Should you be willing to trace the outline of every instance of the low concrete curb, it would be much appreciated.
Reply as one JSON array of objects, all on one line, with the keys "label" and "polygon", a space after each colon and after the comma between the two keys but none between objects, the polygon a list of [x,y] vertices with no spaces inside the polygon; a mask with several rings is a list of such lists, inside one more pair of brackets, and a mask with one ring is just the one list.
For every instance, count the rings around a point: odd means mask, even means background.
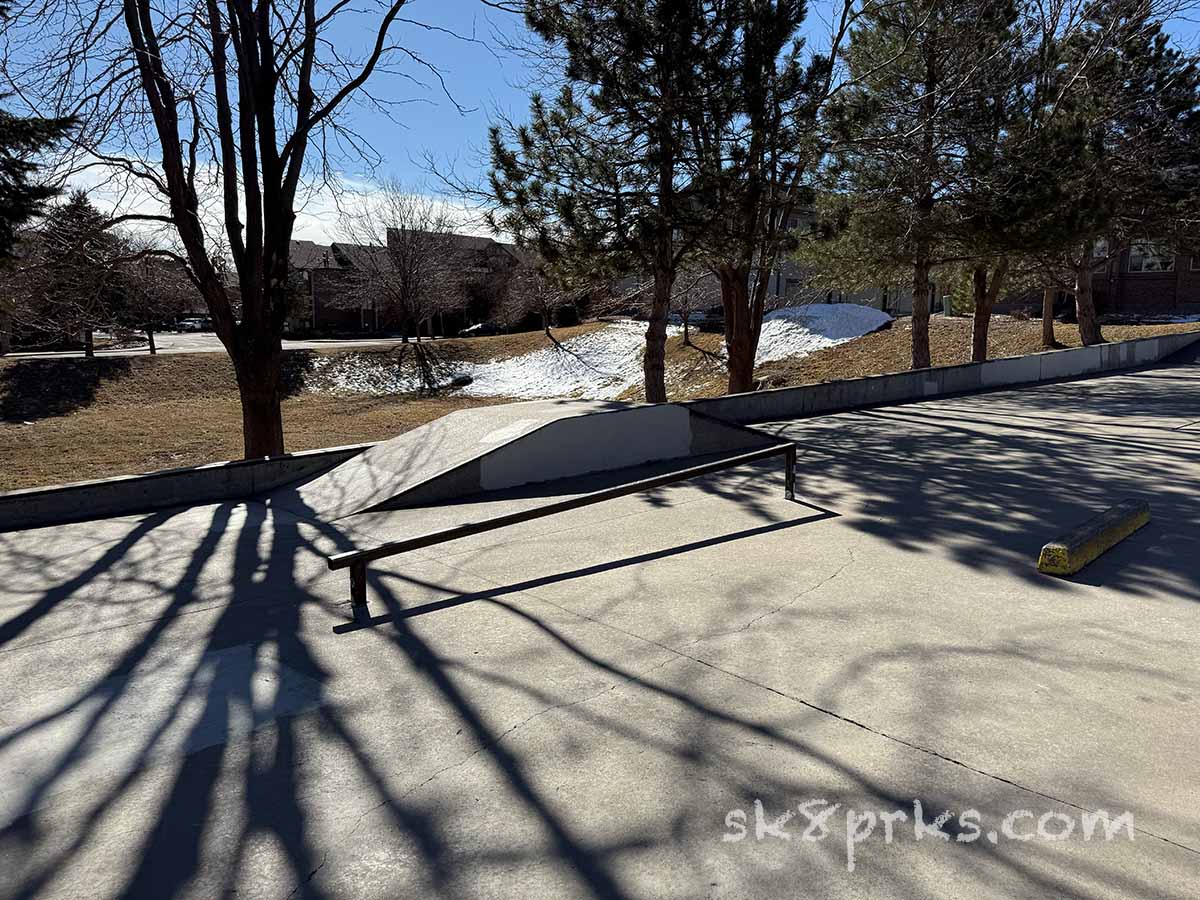
[{"label": "low concrete curb", "polygon": [[1062,576],[1075,574],[1106,551],[1150,521],[1150,507],[1146,502],[1130,500],[1123,502],[1088,521],[1066,536],[1043,546],[1038,561],[1038,569],[1043,573]]},{"label": "low concrete curb", "polygon": [[137,514],[165,508],[246,499],[298,480],[318,474],[362,452],[373,443],[307,451],[259,459],[234,461],[48,487],[27,489],[0,493],[0,532],[47,526],[106,517]]},{"label": "low concrete curb", "polygon": [[1007,358],[899,373],[688,401],[683,404],[725,421],[740,423],[775,421],[881,405],[904,403],[1025,384],[1039,383],[1134,368],[1155,363],[1199,341],[1200,335],[1197,331]]},{"label": "low concrete curb", "polygon": [[[954,366],[684,402],[677,404],[728,423],[744,424],[801,417],[932,398],[1139,367],[1154,363],[1200,340],[1200,331]],[[375,444],[371,443],[282,455],[278,457],[229,462],[57,486],[0,493],[0,532],[115,516],[137,514],[170,507],[247,499],[333,468]]]}]

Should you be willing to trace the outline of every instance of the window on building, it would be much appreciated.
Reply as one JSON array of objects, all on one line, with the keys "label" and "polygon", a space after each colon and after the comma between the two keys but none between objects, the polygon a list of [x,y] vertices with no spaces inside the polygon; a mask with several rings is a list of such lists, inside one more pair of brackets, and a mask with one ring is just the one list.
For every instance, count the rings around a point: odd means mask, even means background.
[{"label": "window on building", "polygon": [[1200,254],[1195,254],[1190,257],[1190,271],[1200,271]]},{"label": "window on building", "polygon": [[1175,258],[1170,249],[1157,242],[1144,240],[1139,242],[1135,242],[1130,246],[1128,271],[1132,273],[1161,273],[1174,271]]}]

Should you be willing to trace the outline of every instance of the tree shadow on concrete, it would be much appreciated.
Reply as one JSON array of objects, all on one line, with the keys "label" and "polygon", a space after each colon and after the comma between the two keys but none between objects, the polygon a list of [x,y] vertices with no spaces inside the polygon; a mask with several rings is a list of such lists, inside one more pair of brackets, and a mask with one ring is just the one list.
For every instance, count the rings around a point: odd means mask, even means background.
[{"label": "tree shadow on concrete", "polygon": [[797,495],[840,510],[855,527],[913,553],[947,552],[959,563],[976,570],[1004,572],[1045,587],[1068,584],[1037,572],[1035,563],[1041,546],[1124,499],[1143,499],[1151,503],[1154,521],[1073,579],[1080,583],[1108,586],[1139,597],[1166,590],[1200,601],[1200,557],[1186,551],[1200,529],[1200,442],[1178,424],[1194,412],[1200,377],[1188,375],[1180,385],[1159,371],[943,401],[854,412],[765,427],[799,445]]},{"label": "tree shadow on concrete", "polygon": [[[361,744],[339,706],[327,697],[328,671],[312,652],[313,634],[301,628],[306,608],[337,608],[311,591],[312,576],[296,567],[299,556],[315,553],[314,537],[289,516],[273,516],[267,506],[247,503],[244,522],[232,524],[233,503],[215,508],[182,573],[165,585],[167,604],[134,638],[70,699],[0,735],[0,752],[44,739],[64,723],[72,725],[70,739],[50,752],[41,771],[20,786],[22,813],[0,831],[0,848],[7,859],[23,859],[2,880],[19,895],[33,897],[52,892],[63,872],[94,843],[108,841],[130,802],[141,803],[137,847],[124,847],[133,863],[118,893],[125,897],[218,896],[238,888],[240,874],[254,862],[245,854],[264,837],[284,855],[287,887],[297,896],[329,897],[318,876],[332,848],[314,842],[303,796],[315,788],[302,782],[312,742],[334,740],[355,762],[376,797],[375,804],[421,851],[421,865],[440,895],[457,897],[455,862],[462,852],[444,844],[442,825],[425,805],[403,800],[377,754]],[[399,635],[395,646],[473,735],[524,807],[541,821],[555,847],[545,852],[572,871],[586,894],[599,897],[629,896],[605,862],[605,855],[647,846],[635,836],[615,847],[598,848],[577,837],[539,786],[526,776],[526,761],[505,749],[484,715],[460,692],[450,672],[415,635]],[[81,798],[86,810],[68,829],[57,819],[54,797],[86,775],[84,765],[125,707],[139,704],[136,676],[153,673],[207,607],[202,573],[218,561],[218,544],[234,536],[231,593],[214,613],[213,623],[194,633],[203,645],[190,648],[175,702],[146,710],[156,718],[130,759],[110,773],[112,781]],[[246,738],[249,750],[236,743],[238,714],[253,705],[255,679],[269,673],[258,662],[269,655],[311,684],[311,711],[270,713]],[[77,577],[63,583],[44,604],[35,601],[15,637],[36,619],[57,613],[100,565],[113,566],[143,537],[170,517],[165,513],[142,521]],[[143,784],[178,740],[188,751],[175,759],[166,785],[147,795]],[[125,572],[128,583],[153,584],[158,576],[152,558]],[[326,525],[314,530],[337,550],[350,547],[345,536]],[[374,585],[387,604],[397,602],[378,578]],[[213,871],[213,840],[227,853]],[[325,640],[335,640],[323,626],[315,632]]]},{"label": "tree shadow on concrete", "polygon": [[[215,507],[182,572],[166,581],[149,558],[126,577],[160,585],[168,603],[149,622],[131,624],[132,639],[74,696],[0,737],[0,752],[22,741],[40,741],[53,724],[78,715],[80,725],[21,790],[22,814],[0,831],[0,854],[21,862],[0,879],[17,896],[42,897],[59,889],[56,880],[97,842],[116,840],[133,864],[118,874],[117,894],[127,897],[227,896],[278,881],[280,896],[359,896],[416,869],[434,896],[467,896],[460,873],[473,865],[567,871],[578,894],[596,897],[638,896],[621,863],[625,854],[695,853],[687,878],[701,871],[712,811],[679,805],[664,827],[597,841],[539,773],[540,760],[511,738],[479,692],[465,689],[465,678],[526,697],[540,713],[555,709],[595,741],[626,740],[741,798],[759,795],[787,801],[823,785],[789,773],[779,760],[804,760],[835,774],[862,803],[888,808],[910,805],[913,798],[887,780],[800,736],[815,721],[831,721],[866,740],[880,737],[836,712],[837,697],[788,698],[790,714],[777,720],[707,700],[698,686],[671,682],[669,665],[707,666],[677,649],[662,646],[663,663],[641,668],[587,648],[571,631],[519,601],[527,592],[830,518],[833,510],[853,516],[856,526],[920,552],[926,541],[958,536],[960,559],[979,568],[1009,565],[1025,549],[1027,537],[996,522],[995,510],[1027,496],[1000,452],[1043,465],[1032,488],[1050,494],[1056,516],[1073,514],[1080,497],[1055,482],[1080,464],[1078,451],[1061,464],[1052,458],[1062,447],[1022,431],[997,437],[958,424],[962,453],[930,472],[927,456],[945,448],[949,426],[923,421],[888,430],[889,417],[866,413],[853,428],[865,445],[861,457],[849,455],[847,434],[802,435],[801,444],[821,453],[821,470],[871,487],[866,512],[825,500],[817,513],[465,594],[450,580],[401,578],[440,599],[408,607],[394,589],[396,575],[372,571],[369,587],[396,625],[342,651],[327,626],[346,610],[321,581],[323,556],[353,547],[351,537],[298,507],[287,513],[262,503],[246,504],[244,523],[232,525],[232,505]],[[547,838],[543,845],[459,847],[450,838],[462,814],[441,796],[421,797],[416,792],[448,767],[468,762],[494,774]],[[84,811],[75,822],[54,806],[123,704],[140,703],[132,677],[177,652],[184,670],[172,702],[146,712],[157,717],[114,778],[74,798]],[[396,775],[393,749],[363,740],[362,708],[378,705],[410,726],[466,732],[471,746],[459,761],[417,759],[432,770]],[[438,640],[414,628],[418,618],[468,605],[485,604],[534,634],[480,662],[456,653],[453,638]],[[987,848],[976,851],[1013,874],[1030,893],[1067,893],[1078,874],[1133,895],[1153,896],[1154,885],[1099,861],[1073,863],[1056,876],[1048,848],[1023,849],[1020,857]],[[760,516],[780,485],[751,470],[703,480],[699,494],[729,500]],[[514,664],[550,650],[564,654],[604,683],[583,696]],[[10,642],[64,606],[88,579],[86,572],[36,598],[14,621]],[[314,796],[348,785],[359,785],[338,829],[340,846],[314,822]],[[303,687],[299,710],[277,692],[249,730],[238,719],[256,704],[261,678],[281,678],[273,658]],[[415,849],[403,862],[357,864],[384,835],[357,830],[363,822],[386,822],[392,837]],[[883,855],[874,865],[895,896],[928,897],[922,874],[891,866]],[[625,712],[631,697],[683,715],[687,728],[670,734]],[[101,555],[101,567],[112,567],[166,520],[149,517]],[[744,867],[745,894],[772,895],[795,872]],[[333,653],[338,661],[380,692],[348,696],[334,690]],[[920,795],[928,810],[981,801],[948,788]],[[396,706],[387,677],[404,678],[421,704]],[[869,659],[844,672],[837,689],[846,689],[872,670]],[[228,595],[209,597],[213,566],[226,575]],[[840,501],[835,485],[815,483],[811,499]],[[235,538],[232,558],[224,564],[217,551],[227,534]],[[728,608],[717,602],[708,613],[714,625],[728,618]],[[747,744],[771,750],[752,759],[734,752]],[[832,842],[815,850],[827,863],[838,859]],[[274,869],[260,859],[264,844],[278,853]],[[325,768],[327,757],[351,766],[352,774]],[[132,803],[136,810],[132,827],[118,812]],[[1109,491],[1108,482],[1086,487],[1088,497]],[[991,540],[986,551],[970,551],[969,540]],[[1101,447],[1090,461],[1099,464],[1115,452]],[[169,764],[161,789],[146,786]],[[186,753],[170,753],[177,732]],[[125,827],[137,840],[113,839]],[[995,803],[1009,789],[995,783]],[[966,490],[982,476],[981,493]],[[378,728],[384,713],[364,720]],[[614,708],[591,704],[605,697]]]}]

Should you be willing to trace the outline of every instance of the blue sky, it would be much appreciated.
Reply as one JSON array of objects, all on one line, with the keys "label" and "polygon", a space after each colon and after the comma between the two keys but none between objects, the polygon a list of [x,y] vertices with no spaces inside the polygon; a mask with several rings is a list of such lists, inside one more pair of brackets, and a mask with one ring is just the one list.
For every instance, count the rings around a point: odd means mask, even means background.
[{"label": "blue sky", "polygon": [[393,28],[393,39],[438,69],[451,96],[466,112],[460,111],[444,93],[433,75],[416,64],[406,63],[404,70],[423,82],[422,86],[391,74],[378,75],[370,84],[374,92],[394,98],[414,99],[394,112],[391,119],[380,113],[356,109],[356,127],[386,159],[381,174],[392,176],[414,186],[428,179],[423,158],[427,151],[443,161],[457,160],[460,168],[474,172],[480,169],[478,154],[485,148],[488,125],[497,109],[520,116],[528,106],[527,71],[523,61],[503,48],[503,40],[526,32],[520,16],[493,9],[473,0],[417,0],[405,9],[408,18],[440,30],[431,30],[402,22]]},{"label": "blue sky", "polygon": [[[485,148],[486,130],[496,108],[516,118],[523,118],[528,106],[527,86],[530,75],[521,59],[504,50],[496,35],[515,36],[526,32],[519,16],[492,9],[475,0],[416,0],[406,10],[409,18],[487,43],[486,47],[405,23],[395,32],[396,39],[439,68],[455,101],[471,110],[461,114],[441,93],[428,74],[410,66],[410,70],[431,85],[425,90],[392,75],[381,76],[372,87],[389,95],[419,98],[423,101],[404,106],[395,114],[398,124],[381,115],[358,111],[356,125],[386,159],[380,174],[393,176],[414,187],[431,182],[423,166],[426,151],[443,161],[455,161],[455,168],[463,174],[479,174],[487,168],[480,154]],[[812,1],[805,31],[812,46],[826,46],[830,0]],[[1195,23],[1180,19],[1172,24],[1172,33],[1184,43],[1192,43],[1198,31]]]},{"label": "blue sky", "polygon": [[[521,16],[488,7],[477,0],[414,0],[403,10],[406,21],[398,22],[391,34],[396,43],[437,68],[448,90],[462,110],[444,94],[434,75],[411,62],[399,67],[400,74],[378,71],[369,84],[374,95],[403,103],[388,116],[358,104],[348,109],[349,126],[373,146],[384,162],[371,173],[351,156],[334,162],[349,187],[366,192],[376,179],[395,178],[411,191],[438,194],[444,189],[427,170],[427,154],[462,178],[481,181],[487,170],[486,130],[498,111],[520,121],[526,116],[532,74],[523,58],[505,48],[505,43],[527,34]],[[325,192],[310,196],[298,213],[294,237],[324,242],[344,238],[339,229],[339,207],[333,196]],[[351,12],[336,25],[330,37],[344,50],[360,50],[372,37],[377,15],[369,5],[358,14]],[[804,30],[811,48],[828,47],[833,0],[812,0]],[[114,208],[130,201],[96,173],[93,183],[83,182],[101,206]],[[1195,22],[1179,20],[1171,28],[1182,44],[1195,44],[1198,32]],[[474,210],[464,209],[455,213],[465,232],[487,233]]]},{"label": "blue sky", "polygon": [[[470,111],[460,112],[443,94],[430,74],[411,64],[406,69],[427,83],[425,89],[393,75],[378,76],[371,86],[377,92],[422,100],[402,107],[394,116],[395,123],[379,113],[356,112],[356,127],[387,158],[382,172],[414,185],[429,180],[423,158],[427,151],[441,160],[456,160],[462,172],[481,172],[480,152],[485,149],[487,127],[497,109],[517,119],[523,118],[528,107],[529,72],[523,59],[505,50],[502,41],[527,34],[520,16],[490,8],[474,0],[417,0],[406,8],[408,18],[481,42],[487,46],[409,24],[401,24],[393,33],[398,42],[438,67],[454,100]],[[829,2],[814,3],[806,25],[815,44],[828,29],[824,12]]]}]

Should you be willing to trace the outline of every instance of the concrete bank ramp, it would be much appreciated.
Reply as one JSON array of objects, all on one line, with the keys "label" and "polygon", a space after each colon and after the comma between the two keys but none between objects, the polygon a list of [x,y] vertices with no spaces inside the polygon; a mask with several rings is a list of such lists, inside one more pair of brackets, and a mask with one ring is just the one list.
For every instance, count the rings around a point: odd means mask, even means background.
[{"label": "concrete bank ramp", "polygon": [[458,411],[375,446],[319,476],[273,493],[270,500],[276,505],[331,521],[358,513],[427,505],[484,492],[668,460],[759,447],[771,442],[770,437],[693,412],[680,404],[638,405],[604,401],[547,400],[482,407]]}]

